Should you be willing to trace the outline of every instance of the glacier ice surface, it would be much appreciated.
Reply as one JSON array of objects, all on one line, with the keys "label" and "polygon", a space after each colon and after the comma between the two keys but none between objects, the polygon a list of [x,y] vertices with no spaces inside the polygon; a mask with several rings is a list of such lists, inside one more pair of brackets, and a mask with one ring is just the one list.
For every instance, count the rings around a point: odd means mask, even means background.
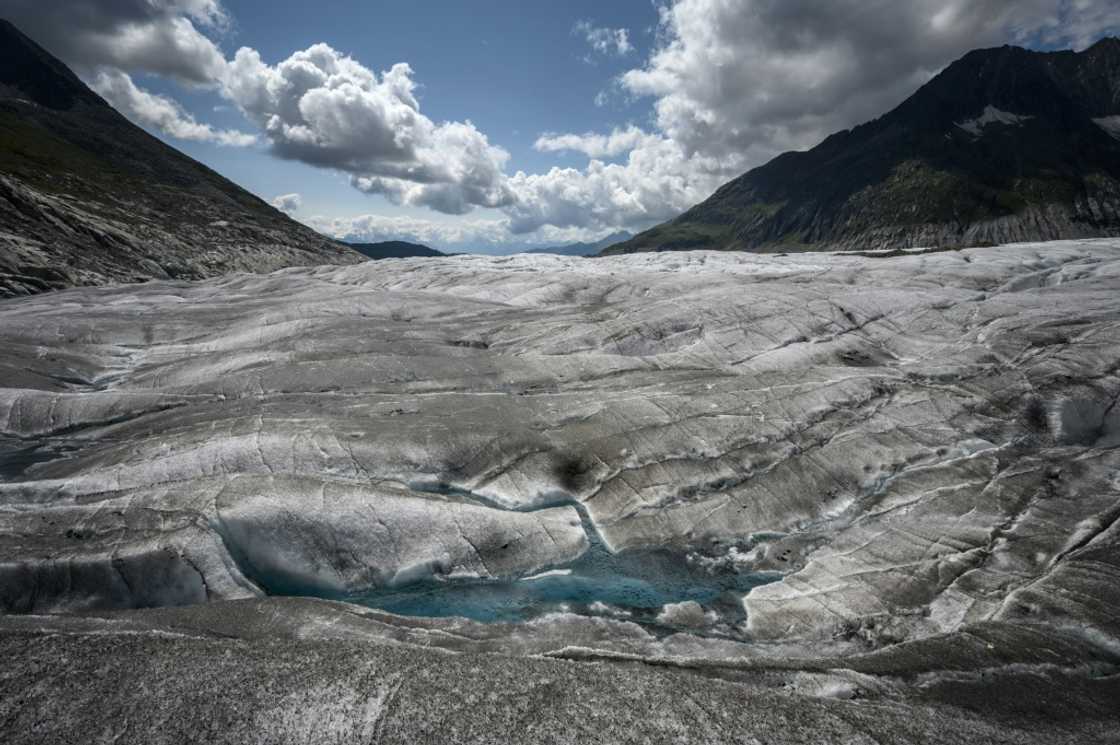
[{"label": "glacier ice surface", "polygon": [[0,304],[0,608],[21,612],[148,607],[292,594],[344,599],[404,613],[507,621],[578,616],[621,628],[614,614],[671,634],[663,607],[695,602],[714,623],[704,632],[735,639],[879,645],[923,638],[982,622],[1065,624],[1117,636],[1117,427],[1120,243],[1094,240],[888,255],[665,253],[592,260],[540,255],[409,260],[59,292]]}]

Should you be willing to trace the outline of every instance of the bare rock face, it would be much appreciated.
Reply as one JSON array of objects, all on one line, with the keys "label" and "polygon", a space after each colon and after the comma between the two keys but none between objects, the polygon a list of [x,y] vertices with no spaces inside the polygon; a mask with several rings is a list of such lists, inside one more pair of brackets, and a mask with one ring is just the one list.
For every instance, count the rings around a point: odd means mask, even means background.
[{"label": "bare rock face", "polygon": [[[267,275],[72,290],[0,302],[0,608],[0,644],[24,670],[57,653],[74,675],[109,668],[144,678],[172,668],[204,673],[210,655],[229,662],[214,689],[238,697],[250,681],[231,668],[284,676],[295,658],[307,661],[306,686],[268,688],[254,710],[297,717],[272,733],[281,741],[317,741],[307,717],[328,699],[339,705],[338,728],[357,737],[384,720],[408,733],[418,688],[399,713],[363,714],[371,698],[309,693],[328,684],[363,690],[367,663],[392,674],[444,664],[380,645],[554,656],[580,661],[653,660],[724,677],[728,696],[775,696],[822,717],[790,731],[791,742],[852,719],[824,701],[874,699],[896,735],[929,742],[994,738],[991,722],[1050,722],[1008,741],[1107,741],[1120,635],[1120,427],[1115,403],[1120,391],[1120,242],[1106,239],[892,255],[645,254],[597,260],[544,256],[388,260],[368,265],[286,269]],[[518,669],[565,689],[564,708],[595,695],[601,671],[622,688],[652,686],[671,730],[690,715],[663,673],[588,664],[586,674],[538,660]],[[1071,725],[1015,707],[1049,699]],[[483,661],[487,674],[504,680],[514,662]],[[52,706],[50,689],[36,689],[33,712]],[[0,691],[19,690],[26,680],[0,673]],[[724,723],[769,742],[754,722]],[[458,682],[431,700],[446,702],[463,695]],[[826,741],[858,742],[862,725]],[[980,713],[966,708],[976,695],[993,704]],[[159,661],[133,671],[133,654]],[[54,620],[22,614],[81,612]]]}]

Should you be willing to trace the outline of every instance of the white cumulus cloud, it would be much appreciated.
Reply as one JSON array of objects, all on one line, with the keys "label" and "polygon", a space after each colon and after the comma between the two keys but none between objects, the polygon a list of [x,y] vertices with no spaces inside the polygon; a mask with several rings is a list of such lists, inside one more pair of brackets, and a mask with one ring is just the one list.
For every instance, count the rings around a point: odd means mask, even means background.
[{"label": "white cumulus cloud", "polygon": [[276,196],[271,202],[272,205],[281,211],[289,213],[299,210],[302,204],[302,196],[298,193],[290,193]]},{"label": "white cumulus cloud", "polygon": [[708,196],[725,175],[724,164],[716,159],[700,156],[688,157],[677,144],[661,136],[649,136],[630,152],[623,163],[606,163],[593,158],[584,169],[554,168],[543,174],[516,173],[509,181],[518,199],[504,210],[511,216],[511,230],[516,233],[529,233],[546,225],[585,228],[594,230],[611,227],[639,228],[672,217]]},{"label": "white cumulus cloud", "polygon": [[610,55],[623,56],[635,51],[629,39],[629,31],[623,27],[615,29],[595,26],[588,20],[580,20],[573,26],[573,33],[583,38],[594,51],[603,55]]},{"label": "white cumulus cloud", "polygon": [[7,19],[80,73],[89,73],[101,67],[111,67],[130,72],[143,72],[168,76],[192,84],[213,85],[224,69],[226,61],[220,49],[200,28],[220,33],[228,26],[229,18],[219,0],[117,0],[97,2],[85,0],[4,0],[2,12]]},{"label": "white cumulus cloud", "polygon": [[136,86],[128,74],[117,70],[101,70],[91,82],[91,87],[110,102],[120,112],[133,121],[159,130],[169,135],[183,140],[213,142],[221,145],[246,146],[254,144],[257,139],[255,135],[231,129],[216,129],[210,125],[198,122],[176,102],[169,98],[149,92]]},{"label": "white cumulus cloud", "polygon": [[587,133],[583,134],[543,134],[535,141],[534,148],[539,151],[546,152],[573,151],[582,153],[592,158],[614,157],[630,151],[649,137],[647,133],[632,124],[623,129],[616,128],[608,134]]},{"label": "white cumulus cloud", "polygon": [[436,123],[421,113],[415,94],[412,69],[402,62],[379,74],[325,44],[316,44],[273,66],[266,64],[255,50],[243,48],[236,53],[223,82],[223,92],[262,128],[276,155],[346,172],[356,188],[369,193],[381,193],[398,204],[421,205],[446,213],[462,214],[476,207],[502,207],[513,201],[503,173],[509,154],[493,144],[470,121]]}]

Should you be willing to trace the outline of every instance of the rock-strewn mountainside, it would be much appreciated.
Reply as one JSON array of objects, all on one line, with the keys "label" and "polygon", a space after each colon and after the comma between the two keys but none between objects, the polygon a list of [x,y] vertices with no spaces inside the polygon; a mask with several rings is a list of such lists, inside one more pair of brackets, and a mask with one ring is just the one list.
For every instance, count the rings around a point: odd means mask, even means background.
[{"label": "rock-strewn mountainside", "polygon": [[298,223],[241,188],[130,123],[78,79],[69,69],[7,22],[0,19],[0,296],[26,294],[59,287],[156,278],[204,278],[235,271],[268,271],[287,266],[359,262],[360,255]]},{"label": "rock-strewn mountainside", "polygon": [[540,741],[1052,743],[1117,742],[1120,682],[1120,239],[876,256],[851,255],[647,254],[590,260],[552,256],[460,256],[61,292],[0,302],[0,653],[0,714],[6,742],[469,742]]},{"label": "rock-strewn mountainside", "polygon": [[974,51],[955,62],[893,111],[871,122],[833,135],[810,151],[786,153],[721,187],[714,195],[677,218],[606,250],[608,254],[656,250],[719,249],[777,251],[840,249],[893,249],[917,246],[970,245],[1120,234],[1120,39],[1106,39],[1082,52],[1040,53],[1012,47]]}]

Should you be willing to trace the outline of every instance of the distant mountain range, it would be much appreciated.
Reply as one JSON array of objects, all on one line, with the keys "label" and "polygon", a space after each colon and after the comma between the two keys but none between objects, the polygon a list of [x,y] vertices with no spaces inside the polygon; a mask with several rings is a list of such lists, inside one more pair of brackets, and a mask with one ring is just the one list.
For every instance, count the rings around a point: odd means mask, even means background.
[{"label": "distant mountain range", "polygon": [[423,245],[402,241],[385,241],[372,243],[348,243],[350,247],[372,260],[395,258],[428,257],[437,257],[449,255],[442,252]]},{"label": "distant mountain range", "polygon": [[6,21],[0,20],[0,297],[77,285],[162,278],[202,278],[234,271],[268,271],[287,266],[362,262],[360,254],[302,225],[216,173],[131,124],[77,78],[72,71]]},{"label": "distant mountain range", "polygon": [[579,242],[561,246],[529,249],[523,252],[533,254],[553,254],[571,256],[594,256],[609,247],[633,238],[633,234],[626,231],[619,231],[593,243],[585,243]]},{"label": "distant mountain range", "polygon": [[721,187],[714,195],[677,218],[605,250],[606,254],[661,250],[724,249],[775,251],[894,248],[994,243],[1120,234],[1120,39],[1104,39],[1083,52],[1033,52],[1015,46],[975,51],[955,62],[890,113],[871,122],[833,135],[808,152],[788,152]]}]

